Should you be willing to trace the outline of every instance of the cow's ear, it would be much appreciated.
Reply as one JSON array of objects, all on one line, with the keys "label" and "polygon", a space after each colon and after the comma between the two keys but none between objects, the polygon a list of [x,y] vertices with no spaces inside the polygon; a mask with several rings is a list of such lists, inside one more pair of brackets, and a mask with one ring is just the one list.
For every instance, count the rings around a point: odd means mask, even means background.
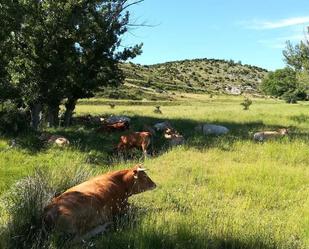
[{"label": "cow's ear", "polygon": [[138,179],[138,172],[135,168],[135,170],[133,170],[133,177],[136,179]]}]

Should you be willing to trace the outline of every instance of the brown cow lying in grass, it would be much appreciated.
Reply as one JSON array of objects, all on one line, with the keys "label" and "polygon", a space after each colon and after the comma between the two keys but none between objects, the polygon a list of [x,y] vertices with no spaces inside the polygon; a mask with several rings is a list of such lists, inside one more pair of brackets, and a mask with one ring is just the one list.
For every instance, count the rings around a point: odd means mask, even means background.
[{"label": "brown cow lying in grass", "polygon": [[278,131],[266,131],[258,132],[254,134],[253,139],[257,141],[263,141],[268,140],[272,138],[280,137],[284,136],[288,134],[288,129],[284,128],[280,129],[276,130]]},{"label": "brown cow lying in grass", "polygon": [[49,144],[54,144],[61,147],[68,146],[70,143],[68,139],[63,136],[59,135],[53,135],[47,132],[43,132],[40,136],[39,138],[40,140],[48,143]]},{"label": "brown cow lying in grass", "polygon": [[101,124],[103,125],[101,127],[97,129],[97,132],[111,132],[120,131],[124,131],[129,129],[129,122],[125,121],[121,122],[118,122],[110,124],[110,123]]},{"label": "brown cow lying in grass", "polygon": [[171,147],[183,144],[185,140],[183,136],[179,134],[176,130],[168,128],[167,128],[164,133],[164,137],[169,140],[169,144]]},{"label": "brown cow lying in grass", "polygon": [[145,191],[154,189],[157,185],[148,177],[141,165],[137,165],[130,169],[114,171],[106,174],[100,175],[67,190],[62,194],[52,199],[51,203],[44,208],[43,220],[47,227],[54,228],[58,230],[76,235],[75,241],[86,239],[104,231],[114,215],[125,210],[128,205],[128,198],[135,194],[141,193]]},{"label": "brown cow lying in grass", "polygon": [[147,156],[147,150],[151,142],[151,136],[152,136],[150,132],[142,131],[144,132],[136,132],[126,135],[124,135],[120,137],[120,141],[117,146],[117,150],[120,151],[126,151],[132,148],[141,148],[143,152],[145,157]]}]

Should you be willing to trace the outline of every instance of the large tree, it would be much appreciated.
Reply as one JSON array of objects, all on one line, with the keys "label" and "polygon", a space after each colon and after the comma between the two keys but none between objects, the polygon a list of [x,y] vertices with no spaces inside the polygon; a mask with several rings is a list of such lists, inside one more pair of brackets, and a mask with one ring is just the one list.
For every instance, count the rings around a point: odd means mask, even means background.
[{"label": "large tree", "polygon": [[287,66],[286,68],[277,70],[268,74],[268,75],[263,81],[261,87],[264,93],[274,96],[283,98],[288,102],[295,102],[298,100],[302,100],[306,99],[309,91],[309,41],[305,40],[293,46],[289,40],[285,49],[283,52],[284,58]]},{"label": "large tree", "polygon": [[290,68],[286,68],[284,69],[279,69],[273,72],[270,72],[265,78],[262,82],[261,87],[262,91],[268,95],[271,95],[276,97],[280,97],[286,93],[286,92],[293,91],[297,88],[296,72],[292,69]]},{"label": "large tree", "polygon": [[76,53],[71,64],[74,68],[71,75],[71,80],[67,82],[66,88],[67,92],[66,96],[67,100],[65,104],[66,108],[65,117],[65,123],[68,125],[76,103],[79,98],[88,97],[92,97],[95,91],[99,86],[106,85],[117,85],[123,81],[123,76],[122,72],[118,67],[118,62],[129,58],[133,58],[141,52],[141,45],[137,45],[120,50],[121,40],[121,36],[127,32],[129,23],[129,13],[126,9],[137,2],[128,3],[128,1],[120,0],[116,1],[104,1],[99,4],[95,2],[82,6],[75,11],[75,34],[74,38]]},{"label": "large tree", "polygon": [[284,57],[286,62],[288,66],[293,68],[296,71],[305,71],[309,72],[309,41],[302,41],[294,46],[288,41],[286,47],[286,48],[283,52]]},{"label": "large tree", "polygon": [[118,68],[118,62],[135,56],[141,52],[141,45],[120,49],[122,35],[126,33],[129,25],[129,13],[127,9],[132,5],[142,1],[132,2],[125,0],[91,0],[69,1],[57,1],[9,0],[2,4],[3,15],[9,16],[8,12],[19,17],[13,20],[15,25],[8,25],[7,36],[2,39],[9,47],[9,57],[8,62],[4,69],[10,82],[19,90],[22,101],[31,111],[32,128],[38,129],[39,121],[39,114],[44,109],[49,122],[52,126],[57,123],[60,102],[66,98],[66,121],[68,125],[76,103],[79,98],[92,96],[99,86],[111,84],[115,85],[120,84],[123,78],[122,73]]},{"label": "large tree", "polygon": [[17,89],[13,87],[13,86],[9,80],[7,69],[8,64],[12,55],[10,47],[10,31],[15,30],[19,28],[20,19],[21,17],[20,13],[18,9],[18,5],[15,5],[14,1],[7,1],[6,4],[0,4],[0,27],[1,25],[0,32],[0,57],[1,61],[0,66],[0,102],[4,101],[8,99],[15,99],[18,94]]},{"label": "large tree", "polygon": [[[294,46],[289,42],[287,42],[287,44],[286,48],[283,52],[284,57],[288,67],[292,68],[295,71],[299,89],[300,89],[304,92],[309,93],[309,42],[308,40],[304,40]],[[309,34],[309,30],[308,28],[308,32]]]}]

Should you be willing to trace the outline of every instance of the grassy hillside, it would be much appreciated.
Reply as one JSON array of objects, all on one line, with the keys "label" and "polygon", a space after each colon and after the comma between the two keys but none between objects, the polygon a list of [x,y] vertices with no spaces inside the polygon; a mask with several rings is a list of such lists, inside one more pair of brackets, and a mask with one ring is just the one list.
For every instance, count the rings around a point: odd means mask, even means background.
[{"label": "grassy hillside", "polygon": [[[132,211],[115,222],[109,232],[80,246],[71,246],[65,244],[62,248],[123,248],[158,249],[166,248],[257,249],[307,249],[309,245],[309,162],[308,155],[309,147],[308,102],[291,105],[275,100],[254,99],[249,111],[243,111],[240,105],[241,97],[216,96],[210,99],[204,95],[186,94],[182,101],[162,103],[162,114],[153,114],[153,107],[144,102],[139,105],[130,105],[123,102],[112,109],[106,105],[94,104],[95,99],[77,106],[77,115],[84,115],[89,113],[98,115],[119,114],[127,115],[132,118],[133,130],[140,130],[144,124],[152,124],[160,120],[169,120],[175,128],[186,137],[186,145],[171,149],[158,137],[154,138],[155,155],[144,162],[150,176],[158,185],[156,190],[140,194],[129,199],[132,204]],[[130,167],[139,160],[141,154],[137,153],[136,158],[125,162],[111,153],[121,134],[96,134],[91,126],[66,128],[53,131],[67,136],[71,141],[71,147],[64,150],[53,147],[38,148],[32,133],[17,139],[19,146],[9,150],[7,144],[9,138],[0,138],[0,191],[4,196],[10,187],[23,176],[33,174],[35,167],[52,169],[57,179],[47,178],[52,182],[62,182],[58,179],[72,179],[71,169],[80,168],[92,174],[97,174],[112,170]],[[289,126],[292,132],[288,137],[263,143],[252,142],[252,133],[262,129],[275,129],[283,126]],[[232,131],[223,137],[204,136],[194,131],[195,125],[202,122],[223,124]],[[0,214],[0,241],[4,242],[9,240],[1,232],[7,229],[6,221],[12,216]],[[59,244],[53,242],[48,248],[61,248]]]},{"label": "grassy hillside", "polygon": [[[124,87],[116,90],[109,89],[105,92],[97,95],[110,97],[143,99],[144,98],[153,100],[158,99],[173,99],[173,96],[168,93],[175,92],[226,93],[230,93],[234,90],[249,93],[258,93],[261,81],[268,71],[258,67],[247,65],[243,65],[239,62],[210,59],[196,59],[194,60],[187,60],[170,62],[152,65],[142,65],[130,63],[121,64],[121,67],[125,74],[126,78]],[[120,93],[120,95],[115,94],[115,92]]]}]

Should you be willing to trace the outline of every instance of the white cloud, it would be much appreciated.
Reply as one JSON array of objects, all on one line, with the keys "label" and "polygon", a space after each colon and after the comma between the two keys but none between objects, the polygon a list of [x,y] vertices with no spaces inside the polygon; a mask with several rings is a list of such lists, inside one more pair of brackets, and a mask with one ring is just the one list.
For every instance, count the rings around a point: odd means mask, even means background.
[{"label": "white cloud", "polygon": [[305,16],[301,17],[296,17],[283,19],[276,21],[267,21],[255,20],[243,23],[247,28],[252,29],[273,29],[289,27],[299,25],[304,25],[308,24],[309,26],[309,16]]},{"label": "white cloud", "polygon": [[287,41],[291,41],[292,43],[296,42],[297,43],[301,41],[302,40],[306,40],[305,36],[300,34],[296,34],[289,36],[285,36],[279,37],[272,39],[268,39],[258,40],[257,42],[266,46],[270,48],[281,49],[285,48],[286,47],[286,43]]}]

